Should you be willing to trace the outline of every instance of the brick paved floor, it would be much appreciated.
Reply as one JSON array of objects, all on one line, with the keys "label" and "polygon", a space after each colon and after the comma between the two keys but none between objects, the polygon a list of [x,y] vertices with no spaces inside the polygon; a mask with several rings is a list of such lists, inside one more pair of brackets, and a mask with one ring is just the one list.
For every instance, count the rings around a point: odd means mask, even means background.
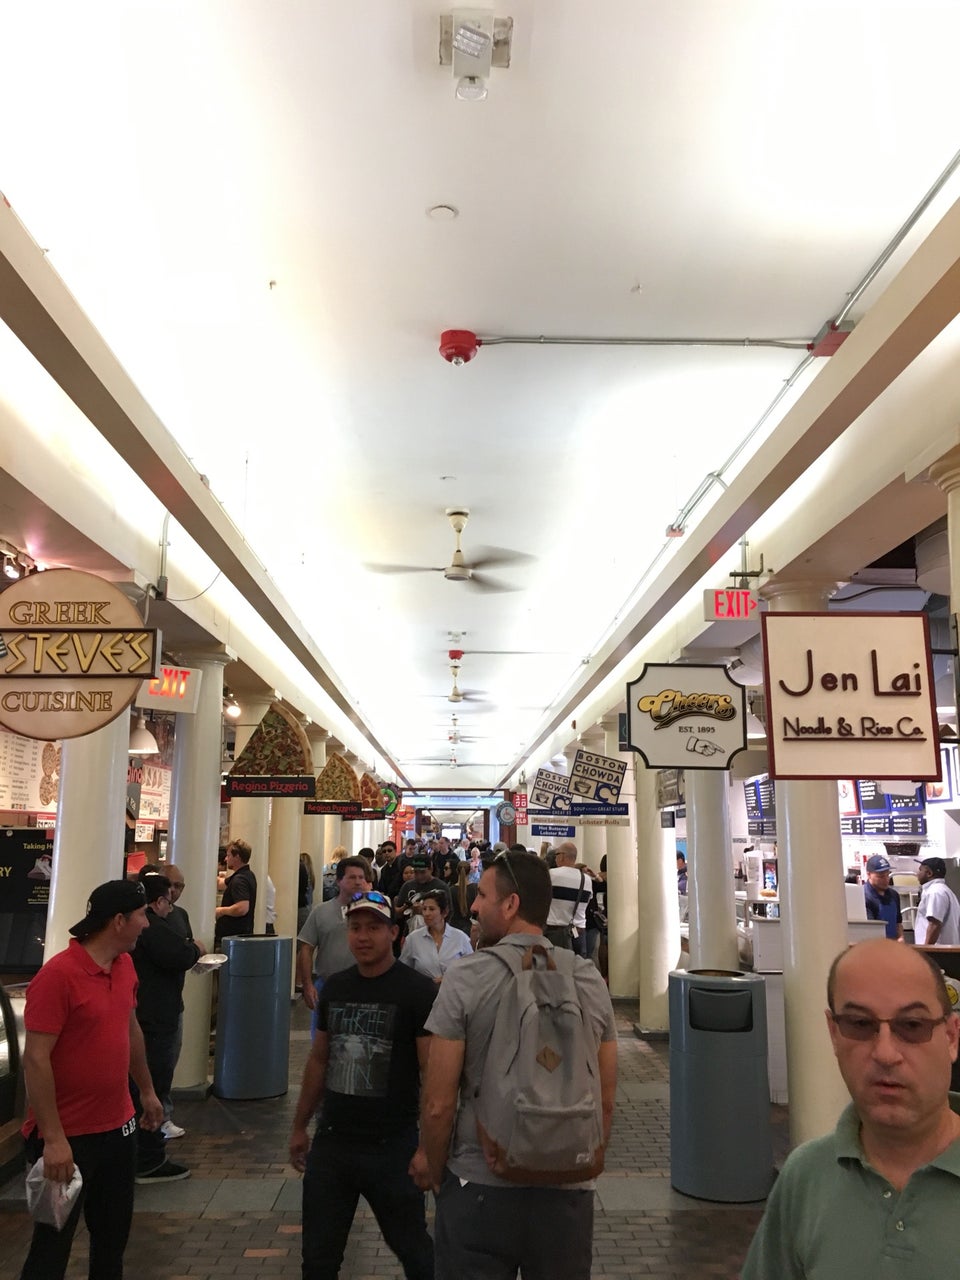
[{"label": "brick paved floor", "polygon": [[[291,1091],[282,1098],[258,1102],[230,1102],[214,1098],[178,1102],[176,1118],[187,1130],[187,1137],[170,1144],[170,1156],[192,1168],[192,1179],[166,1187],[138,1188],[134,1223],[127,1255],[127,1275],[138,1280],[221,1280],[229,1276],[299,1277],[299,1181],[286,1162],[286,1144],[300,1073],[310,1043],[301,1005],[295,1013],[291,1045]],[[597,1191],[593,1277],[634,1276],[647,1278],[735,1277],[761,1213],[761,1206],[725,1206],[680,1196],[669,1185],[669,1053],[667,1044],[636,1039],[625,1006],[618,1013],[621,1035],[618,1105],[606,1170]],[[344,1280],[384,1280],[402,1275],[362,1202],[341,1273]],[[0,1280],[15,1280],[27,1247],[31,1227],[23,1206],[21,1177],[0,1188]],[[76,1238],[68,1276],[86,1276],[88,1243],[82,1228]],[[785,1109],[771,1108],[778,1163],[787,1151]]]}]

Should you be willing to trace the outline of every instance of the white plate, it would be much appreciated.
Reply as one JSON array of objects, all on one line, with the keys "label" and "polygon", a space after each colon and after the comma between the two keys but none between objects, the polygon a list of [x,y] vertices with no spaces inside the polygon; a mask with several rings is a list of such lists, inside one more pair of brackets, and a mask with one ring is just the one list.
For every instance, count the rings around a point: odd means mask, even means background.
[{"label": "white plate", "polygon": [[207,953],[199,958],[191,971],[199,973],[203,973],[215,970],[222,966],[226,962],[228,958],[225,954],[219,953]]}]

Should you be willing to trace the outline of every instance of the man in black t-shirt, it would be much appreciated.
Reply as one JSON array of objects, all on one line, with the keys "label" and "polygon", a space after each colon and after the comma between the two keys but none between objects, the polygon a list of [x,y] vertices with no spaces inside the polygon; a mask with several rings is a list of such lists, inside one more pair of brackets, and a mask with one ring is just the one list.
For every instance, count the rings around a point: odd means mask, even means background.
[{"label": "man in black t-shirt", "polygon": [[[290,1140],[290,1163],[304,1173],[302,1224],[303,1280],[336,1280],[360,1194],[369,1202],[387,1244],[399,1258],[407,1280],[434,1280],[433,1245],[426,1228],[424,1198],[407,1172],[418,1143],[419,1080],[426,1064],[429,1037],[425,1027],[437,989],[431,980],[394,960],[393,947],[398,931],[390,899],[377,891],[356,894],[345,908],[349,946],[357,965],[329,976],[318,997],[318,1030],[305,1068]],[[320,1106],[320,1115],[311,1147],[306,1125]]]},{"label": "man in black t-shirt", "polygon": [[252,853],[250,845],[239,839],[231,842],[226,848],[226,865],[231,874],[226,882],[220,906],[215,909],[215,950],[224,936],[251,935],[254,931],[254,915],[257,893],[257,880],[249,864]]}]

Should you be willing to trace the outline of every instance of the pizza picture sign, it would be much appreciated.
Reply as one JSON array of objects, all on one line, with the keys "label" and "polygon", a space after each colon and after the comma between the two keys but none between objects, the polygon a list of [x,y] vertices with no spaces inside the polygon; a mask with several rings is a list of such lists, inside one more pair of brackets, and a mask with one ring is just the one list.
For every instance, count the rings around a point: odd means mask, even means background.
[{"label": "pizza picture sign", "polygon": [[227,798],[254,797],[295,797],[311,799],[315,792],[312,753],[309,741],[298,719],[280,703],[272,703],[233,765],[225,782]]}]

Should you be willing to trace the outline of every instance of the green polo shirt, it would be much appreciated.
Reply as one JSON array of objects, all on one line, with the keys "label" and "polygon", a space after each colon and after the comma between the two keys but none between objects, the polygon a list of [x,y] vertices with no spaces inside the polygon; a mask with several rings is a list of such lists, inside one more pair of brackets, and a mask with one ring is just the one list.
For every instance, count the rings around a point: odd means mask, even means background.
[{"label": "green polo shirt", "polygon": [[[960,1138],[929,1164],[918,1169],[899,1192],[866,1163],[859,1143],[859,1120],[852,1104],[846,1108],[833,1134],[804,1144],[789,1156],[773,1190],[741,1274],[741,1280],[847,1280],[860,1276],[876,1280],[925,1280],[951,1274],[957,1258],[957,1224],[960,1211]],[[960,1094],[949,1094],[951,1110],[960,1115]]]}]

